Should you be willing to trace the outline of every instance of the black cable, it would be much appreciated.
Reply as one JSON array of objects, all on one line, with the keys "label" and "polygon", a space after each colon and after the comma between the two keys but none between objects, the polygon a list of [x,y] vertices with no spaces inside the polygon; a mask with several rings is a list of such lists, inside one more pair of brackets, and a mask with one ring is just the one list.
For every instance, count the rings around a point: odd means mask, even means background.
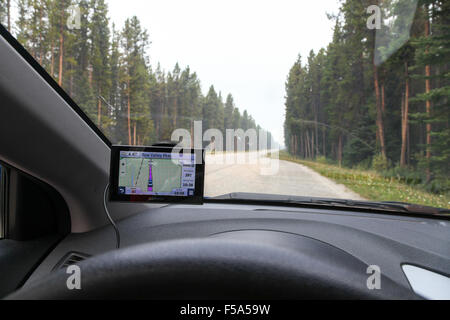
[{"label": "black cable", "polygon": [[104,209],[108,219],[113,227],[116,235],[116,246],[118,250],[120,247],[120,235],[119,230],[115,223],[111,217],[108,210],[106,203],[107,196],[109,188],[109,182],[105,188],[103,200]]}]

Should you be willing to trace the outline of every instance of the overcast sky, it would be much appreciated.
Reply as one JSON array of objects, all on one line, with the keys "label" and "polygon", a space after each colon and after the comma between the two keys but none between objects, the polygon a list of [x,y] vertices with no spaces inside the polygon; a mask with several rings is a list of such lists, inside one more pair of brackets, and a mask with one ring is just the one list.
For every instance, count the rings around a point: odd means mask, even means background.
[{"label": "overcast sky", "polygon": [[197,72],[202,84],[202,91],[206,93],[210,85],[214,85],[216,90],[221,92],[224,99],[229,92],[233,95],[237,107],[242,111],[246,109],[262,127],[272,132],[279,143],[283,143],[284,102],[286,77],[298,54],[302,55],[304,62],[311,49],[317,51],[328,44],[332,37],[333,23],[327,19],[326,13],[338,12],[338,0],[192,0],[109,0],[110,18],[121,29],[126,18],[136,15],[149,32],[151,43],[149,54],[153,66],[160,62],[163,69],[171,71],[177,61],[182,69],[189,64],[192,71]]}]

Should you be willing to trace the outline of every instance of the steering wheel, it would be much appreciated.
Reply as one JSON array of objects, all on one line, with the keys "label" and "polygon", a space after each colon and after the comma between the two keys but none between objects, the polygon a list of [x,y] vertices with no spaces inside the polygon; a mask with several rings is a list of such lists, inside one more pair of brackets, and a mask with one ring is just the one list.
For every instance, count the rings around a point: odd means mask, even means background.
[{"label": "steering wheel", "polygon": [[124,248],[89,258],[79,264],[81,272],[81,290],[68,290],[67,282],[70,275],[64,270],[58,270],[24,287],[7,297],[7,299],[318,299],[343,299],[412,298],[411,294],[388,279],[383,279],[383,286],[389,290],[368,290],[366,285],[367,275],[363,272],[352,272],[356,262],[337,262],[333,265],[324,262],[320,257],[283,247],[230,239],[208,238],[204,239],[173,240]]}]

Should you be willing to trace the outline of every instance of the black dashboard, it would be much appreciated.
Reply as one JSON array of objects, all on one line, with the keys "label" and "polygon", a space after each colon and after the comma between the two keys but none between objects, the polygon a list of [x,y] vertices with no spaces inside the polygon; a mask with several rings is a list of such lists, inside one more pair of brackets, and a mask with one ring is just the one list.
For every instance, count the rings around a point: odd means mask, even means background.
[{"label": "black dashboard", "polygon": [[[406,216],[285,207],[209,203],[202,206],[192,205],[171,205],[142,212],[118,222],[123,248],[138,245],[178,239],[218,238],[263,244],[291,249],[306,255],[323,261],[323,265],[329,268],[329,273],[336,272],[336,276],[345,277],[349,281],[355,281],[355,274],[366,275],[368,266],[378,266],[383,277],[383,284],[394,283],[395,287],[408,290],[412,296],[396,295],[394,290],[389,292],[391,298],[415,298],[410,282],[401,267],[405,265],[416,266],[446,277],[450,276],[450,224],[447,220],[418,218]],[[68,253],[74,252],[86,257],[102,254],[115,248],[114,233],[110,226],[98,230],[81,234],[70,234],[54,249],[30,277],[25,286],[29,285],[52,272],[55,268]],[[347,271],[343,273],[339,271],[341,263],[348,265]]]}]

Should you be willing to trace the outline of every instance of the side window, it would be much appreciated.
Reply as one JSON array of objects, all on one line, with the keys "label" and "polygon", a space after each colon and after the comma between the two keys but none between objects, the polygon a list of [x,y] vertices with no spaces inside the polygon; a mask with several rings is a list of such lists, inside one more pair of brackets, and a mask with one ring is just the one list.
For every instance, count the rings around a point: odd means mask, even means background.
[{"label": "side window", "polygon": [[5,192],[6,175],[6,171],[0,162],[0,239],[3,239],[4,237],[5,216],[5,209],[4,207],[6,202],[4,201],[5,196],[4,192]]},{"label": "side window", "polygon": [[3,219],[3,209],[2,211],[3,204],[3,200],[1,195],[3,190],[2,181],[3,181],[2,168],[1,163],[0,166],[0,239],[4,238],[3,237],[3,224],[4,226]]},{"label": "side window", "polygon": [[6,232],[7,219],[8,201],[8,192],[9,172],[9,168],[4,165],[4,164],[0,162],[0,240],[5,238]]},{"label": "side window", "polygon": [[70,232],[70,217],[66,203],[59,193],[52,187],[37,179],[11,166],[0,161],[0,239],[5,239],[17,241],[25,241],[32,240],[50,235],[64,235]]}]

